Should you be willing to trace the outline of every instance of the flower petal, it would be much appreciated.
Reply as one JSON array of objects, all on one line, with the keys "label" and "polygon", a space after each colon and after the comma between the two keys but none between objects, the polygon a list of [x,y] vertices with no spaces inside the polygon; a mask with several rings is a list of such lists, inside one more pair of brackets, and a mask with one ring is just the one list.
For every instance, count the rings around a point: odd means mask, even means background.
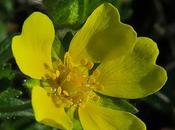
[{"label": "flower petal", "polygon": [[132,27],[128,25],[124,24],[120,22],[120,17],[118,11],[115,7],[108,3],[104,3],[96,9],[95,10],[89,17],[84,25],[80,31],[78,31],[72,40],[69,48],[69,52],[73,59],[75,63],[79,63],[82,59],[86,59],[95,62],[100,62],[110,56],[111,60],[114,56],[116,56],[120,57],[121,55],[126,54],[129,50],[133,48],[136,38],[136,34]]},{"label": "flower petal", "polygon": [[33,12],[25,21],[22,30],[22,34],[18,36],[15,36],[12,41],[12,48],[13,54],[20,69],[23,73],[33,78],[39,79],[43,76],[48,73],[48,68],[46,67],[52,68],[51,55],[51,50],[54,37],[55,34],[53,25],[51,21],[46,15],[39,12]]},{"label": "flower petal", "polygon": [[81,123],[84,129],[85,130],[146,130],[146,127],[144,123],[139,119],[135,116],[127,112],[115,110],[103,107],[97,106],[91,104],[87,104],[83,107],[80,107],[79,110],[79,115]]},{"label": "flower petal", "polygon": [[135,46],[132,52],[131,52],[126,56],[122,58],[115,59],[112,61],[108,61],[104,62],[97,68],[101,73],[101,74],[98,79],[98,80],[104,87],[104,89],[100,90],[95,90],[105,95],[116,97],[124,98],[128,98],[132,99],[137,98],[144,97],[153,93],[161,89],[161,88],[165,83],[167,79],[166,71],[155,63],[159,52],[156,43],[152,41],[152,40],[148,38],[147,38],[142,37],[138,38]]},{"label": "flower petal", "polygon": [[53,127],[61,129],[71,130],[72,128],[72,123],[70,119],[66,113],[65,112],[64,107],[56,107],[54,103],[51,98],[51,97],[48,96],[46,91],[41,87],[37,86],[34,86],[32,90],[32,105],[34,110],[35,116],[35,117],[37,121],[50,126]]}]

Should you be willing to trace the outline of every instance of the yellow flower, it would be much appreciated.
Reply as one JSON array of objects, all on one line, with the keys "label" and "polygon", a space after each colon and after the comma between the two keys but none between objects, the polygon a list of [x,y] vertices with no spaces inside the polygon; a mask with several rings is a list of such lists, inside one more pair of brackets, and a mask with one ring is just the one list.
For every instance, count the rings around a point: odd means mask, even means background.
[{"label": "yellow flower", "polygon": [[[36,120],[44,124],[57,128],[71,130],[73,126],[71,117],[70,116],[71,111],[78,110],[78,115],[84,130],[145,130],[146,128],[143,122],[135,116],[125,111],[102,107],[99,102],[100,98],[97,94],[98,93],[109,96],[121,98],[132,99],[144,97],[157,91],[163,86],[167,78],[166,75],[166,71],[155,63],[158,54],[158,50],[155,42],[148,38],[142,37],[137,38],[136,33],[131,26],[121,23],[120,20],[118,10],[110,4],[106,3],[99,6],[90,16],[87,20],[82,29],[78,31],[72,40],[69,49],[65,54],[64,61],[59,60],[55,61],[52,61],[51,56],[52,42],[53,44],[55,34],[53,25],[50,19],[46,15],[39,12],[35,12],[28,17],[24,23],[22,30],[22,34],[13,38],[12,45],[12,50],[17,63],[22,72],[32,78],[40,80],[40,85],[34,86],[32,90],[32,104],[34,111]],[[94,64],[96,63],[100,64],[95,69]]]}]

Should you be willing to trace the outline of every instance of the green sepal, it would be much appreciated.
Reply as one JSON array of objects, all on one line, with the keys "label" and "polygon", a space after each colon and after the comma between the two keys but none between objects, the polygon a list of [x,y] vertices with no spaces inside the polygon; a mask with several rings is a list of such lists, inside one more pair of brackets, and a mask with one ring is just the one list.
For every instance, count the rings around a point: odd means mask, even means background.
[{"label": "green sepal", "polygon": [[67,113],[71,119],[73,123],[73,129],[71,130],[83,130],[82,126],[80,122],[78,114],[77,107],[72,106],[71,108],[67,110]]},{"label": "green sepal", "polygon": [[52,46],[52,51],[51,52],[52,56],[52,60],[54,61],[61,60],[59,59],[63,60],[65,51],[64,50],[63,46],[62,46],[61,42],[58,37],[57,34],[56,34],[54,42]]},{"label": "green sepal", "polygon": [[35,86],[41,85],[40,84],[40,80],[34,79],[25,79],[23,85],[24,86],[30,90]]}]

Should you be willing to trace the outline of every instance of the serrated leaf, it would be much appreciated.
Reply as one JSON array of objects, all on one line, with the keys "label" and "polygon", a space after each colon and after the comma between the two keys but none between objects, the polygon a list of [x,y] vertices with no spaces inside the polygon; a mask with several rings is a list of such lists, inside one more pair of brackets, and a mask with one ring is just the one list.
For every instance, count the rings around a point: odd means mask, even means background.
[{"label": "serrated leaf", "polygon": [[3,113],[8,112],[23,111],[24,110],[32,108],[31,107],[31,103],[28,101],[24,101],[14,98],[4,98],[6,99],[1,99],[0,102],[0,112],[5,112]]},{"label": "serrated leaf", "polygon": [[113,98],[105,96],[101,96],[100,102],[102,106],[107,107],[114,109],[125,111],[129,112],[134,114],[138,112],[138,109],[131,104],[126,100],[122,99]]},{"label": "serrated leaf", "polygon": [[11,88],[9,88],[4,91],[0,93],[0,100],[3,100],[7,98],[16,98],[20,96],[21,94],[22,96],[22,92],[19,90]]},{"label": "serrated leaf", "polygon": [[12,118],[18,116],[18,117],[29,116],[29,117],[33,116],[33,112],[31,110],[31,102],[29,101],[23,101],[17,98],[23,93],[20,91],[15,89],[9,88],[8,89],[0,93],[0,118],[3,119]]},{"label": "serrated leaf", "polygon": [[24,128],[25,128],[30,124],[34,122],[34,118],[19,117],[15,118],[17,117],[13,117],[12,119],[5,119],[1,120],[0,130],[24,130]]},{"label": "serrated leaf", "polygon": [[23,111],[7,112],[0,112],[0,119],[13,119],[19,117],[31,117],[29,118],[33,117],[32,118],[34,117],[32,109],[28,109]]}]

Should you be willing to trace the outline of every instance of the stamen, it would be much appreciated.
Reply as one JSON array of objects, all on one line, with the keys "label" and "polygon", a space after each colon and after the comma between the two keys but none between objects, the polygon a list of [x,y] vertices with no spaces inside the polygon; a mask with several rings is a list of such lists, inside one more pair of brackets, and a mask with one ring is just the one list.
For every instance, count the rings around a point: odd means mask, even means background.
[{"label": "stamen", "polygon": [[69,100],[65,100],[64,104],[65,102],[65,107],[70,107],[72,105],[74,105],[72,104],[74,103]]},{"label": "stamen", "polygon": [[99,101],[100,99],[100,97],[96,95],[94,96],[93,97],[94,102],[95,101]]},{"label": "stamen", "polygon": [[46,89],[47,93],[52,99],[56,106],[61,107],[59,106],[63,105],[67,108],[71,107],[72,105],[84,107],[85,102],[89,101],[87,100],[92,100],[97,101],[101,98],[93,92],[94,89],[99,90],[105,89],[104,88],[104,86],[100,84],[97,80],[98,76],[100,75],[100,71],[96,69],[92,74],[93,75],[89,75],[89,70],[93,69],[94,64],[92,61],[88,61],[88,59],[84,59],[80,60],[81,64],[76,66],[73,64],[72,59],[68,52],[67,52],[64,57],[64,62],[63,64],[60,60],[57,64],[56,61],[52,70],[46,64],[46,67],[49,71],[50,73],[42,78],[41,85]]},{"label": "stamen", "polygon": [[87,59],[82,59],[81,62],[81,64],[85,66],[88,62]]},{"label": "stamen", "polygon": [[60,73],[57,69],[55,73],[57,78],[60,76]]},{"label": "stamen", "polygon": [[65,90],[63,90],[63,94],[66,96],[69,96],[69,93]]},{"label": "stamen", "polygon": [[69,69],[73,67],[72,59],[68,52],[67,52],[64,57],[64,65],[68,67]]},{"label": "stamen", "polygon": [[62,90],[61,87],[58,87],[57,90],[57,95],[61,95]]},{"label": "stamen", "polygon": [[52,94],[56,92],[56,88],[48,87],[44,87],[44,89],[48,92],[46,93]]},{"label": "stamen", "polygon": [[63,103],[62,100],[58,99],[54,99],[53,97],[54,102],[57,107],[60,107],[62,104]]},{"label": "stamen", "polygon": [[86,65],[86,66],[89,70],[93,68],[94,64],[93,62],[89,61]]},{"label": "stamen", "polygon": [[94,72],[93,70],[93,76],[97,78],[99,77],[100,73],[100,72],[97,68]]},{"label": "stamen", "polygon": [[90,84],[94,84],[96,81],[96,79],[92,76],[90,76],[88,81]]},{"label": "stamen", "polygon": [[66,81],[70,81],[71,79],[71,75],[67,75],[66,80]]}]

